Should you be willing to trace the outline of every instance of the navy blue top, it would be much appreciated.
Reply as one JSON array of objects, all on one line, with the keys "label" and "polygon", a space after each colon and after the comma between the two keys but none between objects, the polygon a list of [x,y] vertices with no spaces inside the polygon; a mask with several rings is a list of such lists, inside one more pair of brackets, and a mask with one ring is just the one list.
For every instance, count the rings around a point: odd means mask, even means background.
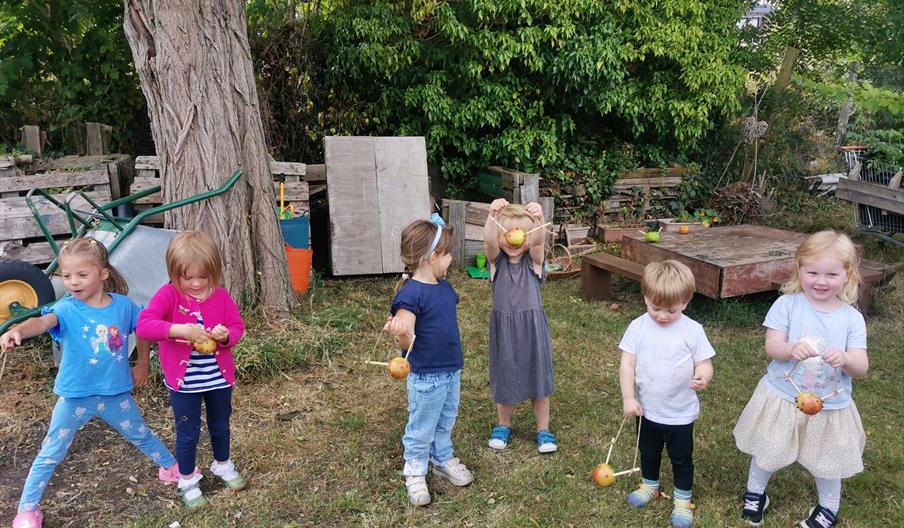
[{"label": "navy blue top", "polygon": [[459,297],[450,284],[442,279],[436,284],[427,284],[410,279],[402,287],[393,300],[390,311],[393,316],[399,308],[410,311],[416,316],[414,348],[408,358],[414,373],[436,373],[456,371],[463,367],[463,358],[459,328],[457,322],[457,305]]}]

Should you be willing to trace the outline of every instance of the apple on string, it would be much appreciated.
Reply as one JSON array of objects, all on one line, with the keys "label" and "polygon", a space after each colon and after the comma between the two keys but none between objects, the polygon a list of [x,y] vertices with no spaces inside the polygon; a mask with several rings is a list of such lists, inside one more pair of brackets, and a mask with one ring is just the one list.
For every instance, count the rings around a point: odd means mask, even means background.
[{"label": "apple on string", "polygon": [[193,344],[193,348],[200,353],[205,354],[213,354],[217,349],[217,343],[212,339],[208,337],[204,337],[201,341],[195,341]]},{"label": "apple on string", "polygon": [[413,347],[416,336],[412,334],[408,349],[404,357],[400,356],[394,358],[388,362],[372,361],[364,361],[369,364],[378,365],[386,367],[391,377],[401,380],[406,378],[410,372],[411,368],[408,359]]},{"label": "apple on string", "polygon": [[613,448],[629,416],[625,415],[616,435],[610,442],[605,462],[596,465],[592,473],[592,479],[597,486],[602,487],[607,487],[612,485],[618,476],[626,475],[641,471],[636,465],[639,449],[639,442],[640,426],[638,426],[638,437],[635,449],[634,459],[631,469],[616,472],[609,463]]},{"label": "apple on string", "polygon": [[524,243],[526,239],[526,234],[524,230],[518,227],[510,229],[506,232],[504,236],[507,243],[512,247],[517,249],[521,247]]}]

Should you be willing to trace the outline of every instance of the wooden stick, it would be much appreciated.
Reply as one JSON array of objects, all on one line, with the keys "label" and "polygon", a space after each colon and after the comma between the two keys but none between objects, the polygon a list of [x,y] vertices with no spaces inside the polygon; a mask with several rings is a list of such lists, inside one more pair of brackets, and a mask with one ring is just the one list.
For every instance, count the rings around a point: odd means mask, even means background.
[{"label": "wooden stick", "polygon": [[410,343],[407,351],[404,357],[404,358],[407,362],[408,358],[408,357],[411,352],[413,348],[416,336],[416,335],[412,334]]},{"label": "wooden stick", "polygon": [[800,395],[802,392],[796,384],[793,379],[789,377],[788,380]]},{"label": "wooden stick", "polygon": [[385,366],[383,367],[390,365],[386,362],[381,362],[368,360],[364,362],[366,363],[376,365]]},{"label": "wooden stick", "polygon": [[609,448],[607,454],[605,461],[606,464],[608,464],[611,454],[613,448],[615,443],[616,438],[613,437],[610,442]]},{"label": "wooden stick", "polygon": [[625,415],[616,435],[612,440],[610,446],[605,462],[608,464],[611,453],[614,446],[621,432],[628,417],[629,416]]},{"label": "wooden stick", "polygon": [[633,473],[637,472],[641,470],[641,468],[637,467],[633,467],[635,468],[614,473],[613,477],[614,476],[616,477]]},{"label": "wooden stick", "polygon": [[531,229],[524,234],[528,235],[533,232],[544,228],[552,224],[552,222],[548,222],[541,225]]},{"label": "wooden stick", "polygon": [[634,459],[632,463],[632,467],[637,467],[637,459],[639,451],[639,441],[642,424],[642,416],[638,423],[637,438],[636,443]]},{"label": "wooden stick", "polygon": [[498,227],[500,229],[504,232],[508,231],[507,230],[501,223],[496,220],[495,216],[490,216],[490,217]]}]

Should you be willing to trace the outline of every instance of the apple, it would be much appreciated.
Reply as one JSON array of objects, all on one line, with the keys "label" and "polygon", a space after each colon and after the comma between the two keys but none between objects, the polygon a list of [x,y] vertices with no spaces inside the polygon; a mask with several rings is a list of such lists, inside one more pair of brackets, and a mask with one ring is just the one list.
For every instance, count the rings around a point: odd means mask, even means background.
[{"label": "apple", "polygon": [[592,475],[593,480],[598,487],[607,487],[613,484],[616,478],[613,468],[609,464],[601,463],[594,467]]},{"label": "apple", "polygon": [[402,379],[406,378],[410,371],[410,363],[403,357],[395,357],[389,362],[388,369],[391,376],[396,379]]},{"label": "apple", "polygon": [[661,241],[661,234],[657,231],[649,231],[645,233],[644,238],[645,241],[653,243],[657,243]]},{"label": "apple", "polygon": [[526,234],[524,230],[520,228],[514,228],[507,231],[504,236],[506,241],[511,247],[516,248],[520,248],[524,243],[526,239]]},{"label": "apple", "polygon": [[203,340],[194,342],[192,347],[197,351],[203,354],[210,354],[214,353],[217,349],[217,343],[212,339],[208,337],[204,337]]},{"label": "apple", "polygon": [[796,399],[796,403],[799,410],[808,415],[814,415],[821,411],[823,407],[823,400],[813,393],[809,392],[801,392]]},{"label": "apple", "polygon": [[688,234],[690,231],[690,230],[689,226],[683,225],[684,226],[680,226],[678,230],[678,233],[684,235],[684,234]]},{"label": "apple", "polygon": [[703,220],[701,223],[704,228],[709,228],[711,224],[712,223],[708,220]]}]

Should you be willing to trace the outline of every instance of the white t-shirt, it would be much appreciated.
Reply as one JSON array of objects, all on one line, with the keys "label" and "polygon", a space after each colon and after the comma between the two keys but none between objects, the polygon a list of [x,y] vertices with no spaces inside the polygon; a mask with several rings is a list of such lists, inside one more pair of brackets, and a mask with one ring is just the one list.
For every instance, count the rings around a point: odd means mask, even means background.
[{"label": "white t-shirt", "polygon": [[675,322],[665,327],[661,326],[646,313],[631,322],[619,345],[621,351],[636,355],[635,380],[637,398],[647,419],[657,423],[669,425],[685,425],[694,422],[699,414],[699,403],[696,393],[691,387],[695,364],[714,356],[715,352],[705,334],[702,325],[683,315]]}]

